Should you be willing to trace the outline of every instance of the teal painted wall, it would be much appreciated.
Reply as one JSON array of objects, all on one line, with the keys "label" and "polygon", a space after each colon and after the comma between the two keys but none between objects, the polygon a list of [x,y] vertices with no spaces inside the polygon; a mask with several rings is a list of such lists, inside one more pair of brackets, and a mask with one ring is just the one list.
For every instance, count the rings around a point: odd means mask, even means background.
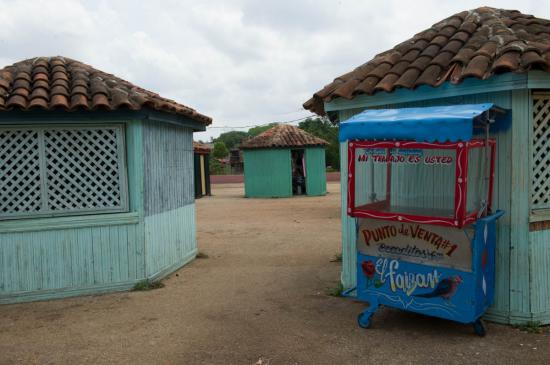
[{"label": "teal painted wall", "polygon": [[[130,289],[135,283],[145,279],[158,279],[177,269],[194,258],[196,253],[195,209],[194,204],[192,127],[171,125],[147,120],[116,120],[125,123],[130,212],[94,215],[0,221],[0,304],[106,292]],[[32,120],[32,123],[46,123],[48,120]],[[96,124],[102,121],[94,120]]]},{"label": "teal painted wall", "polygon": [[[292,197],[292,174],[291,149],[255,149],[251,150],[243,150],[244,168],[245,196],[250,197],[266,198],[273,197]],[[326,194],[325,148],[309,147],[303,149],[306,163],[306,194],[312,196],[317,196]]]},{"label": "teal painted wall", "polygon": [[550,292],[550,276],[548,270],[550,267],[550,230],[543,230],[530,232],[530,249],[531,253],[530,257],[531,295],[531,306],[532,316],[531,320],[544,322],[548,321],[549,314]]},{"label": "teal painted wall", "polygon": [[191,129],[158,122],[149,122],[144,124],[143,134],[144,156],[144,212],[146,265],[147,277],[154,278],[161,277],[190,261],[196,256],[197,248],[195,226],[193,141]]},{"label": "teal painted wall", "polygon": [[162,277],[187,263],[195,258],[197,251],[195,221],[195,204],[188,204],[186,206],[150,216],[145,217],[145,243],[146,261],[147,277],[155,279]]},{"label": "teal painted wall", "polygon": [[63,229],[41,230],[5,233],[0,233],[0,303],[5,303],[37,299],[46,299],[64,296],[101,292],[107,289],[126,289],[145,277],[144,250],[143,237],[139,223],[125,224],[109,225],[106,216],[100,226],[86,226],[75,228],[70,225]]},{"label": "teal painted wall", "polygon": [[262,198],[277,197],[292,197],[291,155],[289,149],[256,149],[252,150],[243,150],[244,167],[245,197],[258,197]]},{"label": "teal painted wall", "polygon": [[[434,98],[406,103],[380,104],[377,108],[392,107],[390,108],[438,105],[492,102],[503,108],[512,109],[512,122],[499,127],[492,132],[497,141],[497,161],[495,169],[494,200],[494,207],[505,210],[507,214],[499,220],[497,227],[497,254],[495,300],[486,318],[503,323],[515,323],[535,319],[546,323],[550,322],[550,299],[549,276],[547,266],[550,249],[547,233],[529,233],[529,154],[531,122],[531,102],[528,90],[517,90],[461,95],[445,98]],[[355,283],[355,220],[347,216],[346,212],[342,209],[342,245],[343,257],[342,282],[345,287],[353,287]],[[346,207],[347,185],[347,144],[341,143],[341,165],[342,207]],[[366,108],[352,108],[339,111],[339,117],[342,121],[356,114]],[[432,93],[437,94],[436,88]]]},{"label": "teal painted wall", "polygon": [[306,171],[306,191],[307,195],[313,196],[326,195],[326,173],[325,152],[325,148],[318,148],[310,147],[305,149]]}]

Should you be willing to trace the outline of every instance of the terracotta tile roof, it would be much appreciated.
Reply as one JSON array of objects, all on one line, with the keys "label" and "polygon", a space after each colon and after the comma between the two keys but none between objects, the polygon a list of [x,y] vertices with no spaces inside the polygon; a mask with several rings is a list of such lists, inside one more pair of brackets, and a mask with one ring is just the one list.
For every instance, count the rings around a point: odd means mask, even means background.
[{"label": "terracotta tile roof", "polygon": [[194,153],[203,154],[208,154],[212,151],[212,147],[206,144],[198,142],[193,141],[193,143]]},{"label": "terracotta tile roof", "polygon": [[207,125],[211,123],[211,118],[197,112],[191,108],[162,97],[155,93],[145,90],[126,81],[112,75],[98,70],[86,64],[65,57],[39,57],[21,61],[0,70],[0,112],[15,109],[27,111],[32,109],[53,110],[59,109],[68,111],[79,110],[116,110],[122,108],[137,110],[146,107],[159,111],[182,115]]},{"label": "terracotta tile roof", "polygon": [[436,87],[447,81],[458,83],[468,77],[486,79],[495,74],[510,72],[525,72],[532,69],[550,71],[550,21],[523,14],[517,11],[482,7],[477,9],[458,13],[417,34],[412,38],[379,55],[354,70],[339,77],[319,91],[303,105],[305,109],[324,115],[324,103],[339,97],[351,99],[360,94],[372,95],[378,91],[391,92],[397,88],[413,89],[421,85],[430,85]]},{"label": "terracotta tile roof", "polygon": [[316,146],[323,146],[329,144],[324,140],[314,136],[295,126],[284,124],[280,124],[256,136],[242,142],[240,146],[241,149],[277,148],[297,147]]}]

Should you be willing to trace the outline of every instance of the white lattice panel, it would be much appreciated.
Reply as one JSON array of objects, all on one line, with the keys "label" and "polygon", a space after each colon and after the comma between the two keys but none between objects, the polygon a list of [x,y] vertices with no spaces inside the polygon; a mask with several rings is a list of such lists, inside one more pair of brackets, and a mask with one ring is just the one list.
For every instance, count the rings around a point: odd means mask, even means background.
[{"label": "white lattice panel", "polygon": [[550,119],[550,95],[546,94],[533,94],[533,159],[532,182],[532,208],[549,208],[550,206]]},{"label": "white lattice panel", "polygon": [[127,209],[127,186],[124,161],[123,128],[119,126],[89,126],[83,127],[79,126],[63,127],[0,128],[0,216],[5,218],[34,215],[52,215],[68,213],[111,211],[121,211]]},{"label": "white lattice panel", "polygon": [[117,129],[84,129],[61,129],[45,131],[45,151],[47,174],[47,185],[48,205],[50,210],[70,210],[119,207],[121,203],[117,138]]},{"label": "white lattice panel", "polygon": [[0,129],[0,216],[15,214],[33,213],[39,211],[42,205],[41,198],[41,187],[39,162],[38,134],[35,130],[29,129],[18,130]]}]

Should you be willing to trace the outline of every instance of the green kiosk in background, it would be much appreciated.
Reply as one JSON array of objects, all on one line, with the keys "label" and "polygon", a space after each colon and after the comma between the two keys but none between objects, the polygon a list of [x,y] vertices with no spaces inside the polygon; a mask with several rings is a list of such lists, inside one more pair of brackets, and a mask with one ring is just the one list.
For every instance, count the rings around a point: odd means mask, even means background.
[{"label": "green kiosk in background", "polygon": [[290,125],[280,124],[268,130],[257,136],[243,142],[240,147],[243,151],[244,165],[245,196],[252,198],[262,198],[291,197],[295,195],[302,195],[317,196],[326,195],[325,147],[328,143],[324,140],[314,136],[297,127]]}]

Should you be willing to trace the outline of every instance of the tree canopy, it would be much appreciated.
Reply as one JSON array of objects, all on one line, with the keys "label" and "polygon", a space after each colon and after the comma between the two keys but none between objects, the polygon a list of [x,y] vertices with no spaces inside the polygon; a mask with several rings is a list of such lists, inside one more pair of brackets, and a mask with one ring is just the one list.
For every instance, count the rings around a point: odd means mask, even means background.
[{"label": "tree canopy", "polygon": [[232,150],[233,148],[237,148],[240,143],[241,143],[243,139],[247,138],[249,135],[249,133],[242,131],[229,131],[231,132],[227,132],[220,134],[220,136],[213,141],[218,142],[223,142],[227,148],[228,150]]},{"label": "tree canopy", "polygon": [[338,131],[338,127],[333,125],[327,118],[308,118],[298,124],[299,128],[313,135],[326,140],[329,144],[326,148],[326,164],[334,169],[339,170],[339,150]]},{"label": "tree canopy", "polygon": [[221,159],[222,158],[226,158],[229,153],[229,151],[224,143],[225,142],[218,141],[220,142],[215,142],[214,145],[213,151],[212,153],[213,157]]}]

